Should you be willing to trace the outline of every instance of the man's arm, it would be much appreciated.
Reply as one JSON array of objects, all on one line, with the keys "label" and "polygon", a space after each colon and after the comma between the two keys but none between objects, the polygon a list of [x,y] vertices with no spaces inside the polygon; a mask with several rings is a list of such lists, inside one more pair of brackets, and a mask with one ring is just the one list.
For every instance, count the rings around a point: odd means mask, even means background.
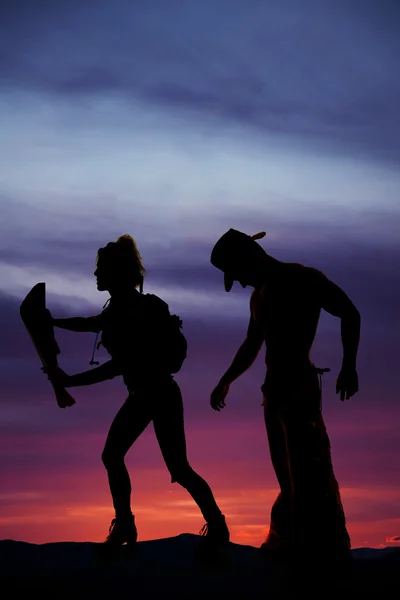
[{"label": "man's arm", "polygon": [[91,317],[54,318],[52,318],[52,322],[53,326],[72,331],[77,332],[89,332],[98,333],[102,328],[102,314]]},{"label": "man's arm", "polygon": [[343,351],[342,369],[337,384],[337,393],[341,392],[341,400],[349,398],[358,391],[358,383],[356,369],[356,360],[360,337],[360,326],[361,322],[360,313],[345,292],[321,273],[318,279],[319,295],[321,302],[321,308],[330,314],[341,319],[341,335]]},{"label": "man's arm", "polygon": [[356,359],[360,336],[360,313],[350,299],[342,289],[327,278],[321,274],[319,288],[321,303],[321,307],[328,313],[341,319],[341,332],[343,351],[343,365],[352,368],[356,368]]},{"label": "man's arm", "polygon": [[264,340],[263,332],[251,314],[246,338],[237,352],[231,364],[211,394],[211,398],[210,402],[211,406],[214,410],[219,411],[225,407],[225,399],[228,393],[230,384],[246,371],[247,371],[254,362],[258,354]]},{"label": "man's arm", "polygon": [[239,377],[251,367],[257,357],[264,340],[264,335],[262,330],[251,313],[246,338],[238,350],[230,366],[222,377],[220,381],[219,385],[224,386],[229,385]]}]

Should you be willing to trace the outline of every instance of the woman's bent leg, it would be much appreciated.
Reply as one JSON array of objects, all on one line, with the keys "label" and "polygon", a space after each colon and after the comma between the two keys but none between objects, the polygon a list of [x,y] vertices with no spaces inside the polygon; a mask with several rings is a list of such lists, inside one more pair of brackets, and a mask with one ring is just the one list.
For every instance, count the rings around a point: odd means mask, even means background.
[{"label": "woman's bent leg", "polygon": [[158,397],[157,408],[153,421],[156,435],[164,459],[173,481],[178,483],[187,490],[200,509],[208,524],[225,522],[223,516],[216,502],[210,487],[206,481],[191,468],[187,458],[182,399],[180,389],[176,382],[172,382],[162,393],[162,397]]},{"label": "woman's bent leg", "polygon": [[102,455],[102,460],[107,471],[110,489],[117,518],[123,518],[131,515],[131,484],[128,472],[125,465],[124,458],[127,452],[149,423],[151,419],[150,411],[142,401],[134,395],[130,395],[124,403],[114,419],[109,431]]}]

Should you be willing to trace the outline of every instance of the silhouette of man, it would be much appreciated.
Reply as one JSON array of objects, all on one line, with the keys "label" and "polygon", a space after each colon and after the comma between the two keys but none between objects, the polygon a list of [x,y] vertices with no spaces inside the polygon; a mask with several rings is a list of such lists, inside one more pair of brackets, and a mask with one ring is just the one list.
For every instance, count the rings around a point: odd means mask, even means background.
[{"label": "silhouette of man", "polygon": [[187,490],[199,507],[206,521],[201,533],[205,536],[205,550],[227,543],[229,539],[229,530],[207,482],[193,470],[188,461],[186,450],[182,396],[169,363],[173,358],[166,334],[166,322],[170,316],[167,304],[155,295],[141,293],[144,270],[139,252],[133,238],[125,234],[98,251],[95,274],[98,290],[110,292],[110,303],[102,313],[93,317],[78,317],[52,320],[55,326],[73,331],[102,333],[101,342],[112,358],[99,367],[71,376],[60,369],[44,369],[50,379],[65,387],[83,386],[122,376],[129,394],[113,421],[101,456],[107,472],[115,513],[105,545],[109,548],[125,544],[134,545],[137,539],[137,529],[131,509],[131,482],[124,460],[126,453],[149,424],[153,422],[155,433],[164,459],[173,482],[177,482]]},{"label": "silhouette of man", "polygon": [[311,362],[309,354],[315,337],[321,309],[341,319],[341,334],[343,349],[342,367],[337,380],[336,390],[342,401],[351,397],[359,390],[356,362],[360,331],[360,314],[348,296],[319,270],[298,264],[281,262],[266,253],[256,240],[263,238],[265,231],[251,236],[231,228],[216,242],[211,255],[211,263],[224,273],[225,290],[230,291],[234,281],[254,288],[250,301],[250,318],[246,337],[229,367],[211,394],[211,406],[216,412],[225,407],[229,386],[253,364],[264,342],[266,347],[266,376],[262,386],[264,414],[272,463],[281,489],[272,507],[269,533],[261,548],[266,551],[319,550],[323,548],[339,556],[348,552],[350,545],[339,489],[332,467],[330,445],[321,411],[321,391],[316,367]]}]

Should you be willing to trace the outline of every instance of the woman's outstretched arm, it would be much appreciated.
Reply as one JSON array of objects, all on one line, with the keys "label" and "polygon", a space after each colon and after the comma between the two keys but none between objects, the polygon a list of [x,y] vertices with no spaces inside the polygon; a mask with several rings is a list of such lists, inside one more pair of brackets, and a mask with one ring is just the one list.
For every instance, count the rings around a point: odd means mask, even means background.
[{"label": "woman's outstretched arm", "polygon": [[102,328],[102,314],[100,314],[95,316],[89,317],[56,318],[52,318],[52,322],[53,326],[64,329],[76,332],[89,332],[98,333]]},{"label": "woman's outstretched arm", "polygon": [[115,377],[121,375],[121,371],[115,362],[111,359],[102,365],[93,369],[69,376],[68,381],[65,387],[77,387],[95,384]]},{"label": "woman's outstretched arm", "polygon": [[122,374],[121,370],[117,363],[111,359],[102,365],[96,368],[72,375],[68,375],[60,367],[42,367],[43,372],[47,374],[49,380],[58,385],[65,388],[92,385],[113,378]]}]

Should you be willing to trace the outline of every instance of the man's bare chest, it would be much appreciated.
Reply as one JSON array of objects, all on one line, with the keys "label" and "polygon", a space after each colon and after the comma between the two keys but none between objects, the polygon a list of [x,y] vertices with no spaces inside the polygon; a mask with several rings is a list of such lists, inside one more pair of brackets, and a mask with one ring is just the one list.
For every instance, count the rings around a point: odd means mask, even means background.
[{"label": "man's bare chest", "polygon": [[258,325],[262,328],[265,333],[276,331],[291,330],[296,330],[314,326],[319,317],[320,311],[314,297],[303,289],[299,289],[294,286],[285,286],[285,288],[274,290],[262,290],[252,298],[251,310],[253,318]]}]

